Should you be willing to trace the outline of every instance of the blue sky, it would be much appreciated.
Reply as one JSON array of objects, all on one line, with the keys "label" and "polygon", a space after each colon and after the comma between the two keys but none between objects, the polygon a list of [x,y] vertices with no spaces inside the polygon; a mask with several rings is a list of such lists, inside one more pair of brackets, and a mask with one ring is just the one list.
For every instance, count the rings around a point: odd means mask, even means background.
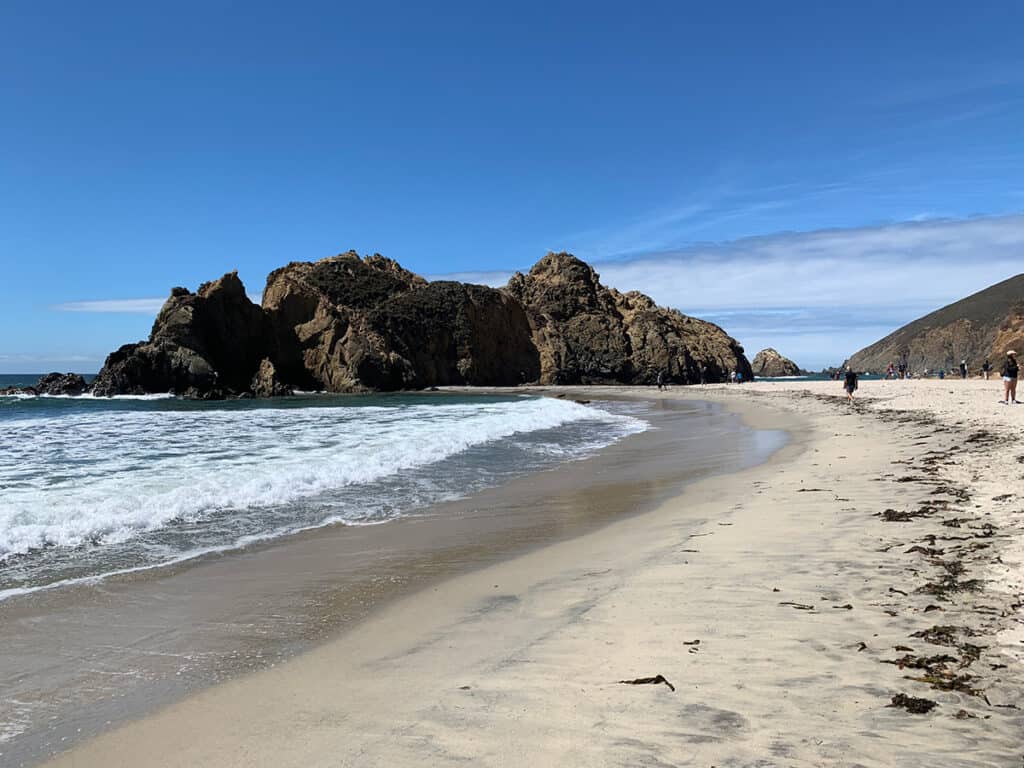
[{"label": "blue sky", "polygon": [[423,275],[474,274],[487,283],[536,262],[548,249],[569,250],[597,265],[608,284],[649,291],[659,301],[719,322],[753,353],[769,343],[808,367],[836,363],[906,320],[1018,272],[1024,253],[1024,3],[600,3],[174,3],[32,3],[13,1],[0,7],[0,371],[96,370],[109,350],[147,335],[158,300],[174,285],[194,286],[235,268],[257,297],[268,271],[290,260],[311,260],[349,249],[384,253]]}]

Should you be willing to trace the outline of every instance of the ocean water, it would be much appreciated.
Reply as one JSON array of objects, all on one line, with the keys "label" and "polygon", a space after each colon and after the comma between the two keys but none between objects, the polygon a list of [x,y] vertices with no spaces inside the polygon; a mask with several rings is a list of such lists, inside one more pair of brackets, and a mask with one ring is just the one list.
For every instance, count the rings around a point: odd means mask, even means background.
[{"label": "ocean water", "polygon": [[85,397],[0,397],[0,598],[177,562],[321,526],[379,524],[516,477],[590,455],[624,437],[645,430],[647,423],[630,415],[631,404],[592,407],[563,400],[518,396],[501,397],[432,395],[306,396],[274,400],[197,403],[164,396],[105,399]]}]

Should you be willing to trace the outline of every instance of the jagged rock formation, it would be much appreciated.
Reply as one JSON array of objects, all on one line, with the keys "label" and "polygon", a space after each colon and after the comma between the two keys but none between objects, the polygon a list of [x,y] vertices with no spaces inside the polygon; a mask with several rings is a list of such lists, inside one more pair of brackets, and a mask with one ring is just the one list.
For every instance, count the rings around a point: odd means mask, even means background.
[{"label": "jagged rock formation", "polygon": [[253,396],[262,398],[286,396],[292,394],[292,387],[281,381],[277,373],[276,368],[269,358],[263,358],[250,382],[250,391]]},{"label": "jagged rock formation", "polygon": [[262,302],[271,328],[271,356],[284,380],[306,387],[331,391],[390,390],[459,384],[504,386],[536,379],[539,369],[537,353],[530,342],[528,322],[522,308],[504,294],[492,288],[443,281],[430,283],[399,266],[396,262],[377,255],[362,259],[353,252],[312,263],[293,263],[270,274]]},{"label": "jagged rock formation", "polygon": [[63,373],[53,372],[44,375],[39,379],[34,388],[41,394],[56,395],[81,395],[88,389],[87,384],[81,375],[73,373]]},{"label": "jagged rock formation", "polygon": [[795,376],[801,375],[803,372],[795,362],[783,356],[773,348],[765,348],[756,354],[751,364],[754,377],[772,377]]},{"label": "jagged rock formation", "polygon": [[125,345],[109,356],[94,385],[96,395],[172,391],[189,397],[214,398],[235,395],[278,396],[299,388],[340,392],[409,389],[446,385],[504,386],[527,382],[562,383],[619,382],[654,383],[660,370],[670,381],[692,382],[723,380],[733,368],[749,376],[750,369],[741,347],[716,326],[655,305],[651,299],[635,292],[625,294],[603,287],[591,267],[567,254],[548,254],[527,275],[517,274],[504,290],[445,281],[430,283],[380,255],[363,258],[351,252],[312,263],[294,262],[269,274],[260,307],[251,302],[235,272],[200,287],[196,294],[176,287],[158,315],[148,341]]},{"label": "jagged rock formation", "polygon": [[582,383],[654,383],[661,371],[668,382],[695,383],[702,381],[701,368],[707,381],[724,381],[734,369],[749,379],[751,371],[741,346],[716,325],[656,305],[652,299],[636,291],[623,294],[600,284],[598,274],[586,263],[567,253],[548,253],[527,274],[516,273],[504,289],[527,310],[534,341],[541,357],[541,383],[571,384]]},{"label": "jagged rock formation", "polygon": [[195,398],[212,399],[249,390],[251,380],[263,357],[266,340],[266,321],[262,309],[250,301],[235,271],[215,281],[203,284],[195,294],[184,288],[174,288],[157,317],[148,341],[125,345],[109,355],[93,384],[93,393],[103,396],[168,391]]},{"label": "jagged rock formation", "polygon": [[997,369],[1008,348],[1024,353],[1024,273],[999,283],[929,314],[898,329],[879,341],[859,351],[850,358],[849,365],[859,371],[882,372],[890,362],[897,364],[904,359],[913,372],[942,369],[953,371],[964,358],[972,371],[977,371],[987,358]]},{"label": "jagged rock formation", "polygon": [[9,387],[0,389],[0,395],[14,395],[18,394],[39,395],[69,395],[74,396],[84,394],[89,387],[81,375],[73,373],[66,373],[52,372],[42,376],[33,387]]}]

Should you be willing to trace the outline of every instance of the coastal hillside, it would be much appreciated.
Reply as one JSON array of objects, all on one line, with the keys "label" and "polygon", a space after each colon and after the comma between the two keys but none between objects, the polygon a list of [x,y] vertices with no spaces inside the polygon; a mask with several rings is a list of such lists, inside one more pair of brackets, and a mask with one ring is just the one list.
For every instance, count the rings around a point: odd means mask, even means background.
[{"label": "coastal hillside", "polygon": [[379,254],[364,258],[352,251],[315,262],[293,262],[269,274],[260,306],[250,301],[236,272],[204,284],[195,292],[175,287],[158,315],[148,340],[125,345],[110,354],[92,386],[95,395],[173,392],[190,398],[213,399],[234,396],[278,397],[295,389],[337,392],[388,391],[450,385],[506,386],[529,382],[547,384],[654,383],[660,373],[670,382],[725,381],[732,369],[750,377],[750,366],[740,345],[716,325],[659,306],[640,292],[621,293],[601,285],[598,274],[587,264],[567,253],[549,253],[526,274],[517,273],[503,289],[445,281],[429,282]]},{"label": "coastal hillside", "polygon": [[996,367],[1008,349],[1022,350],[1024,346],[1024,274],[1020,274],[935,311],[900,328],[879,341],[859,351],[850,358],[849,365],[859,371],[881,371],[890,363],[905,358],[912,371],[956,368],[962,359],[966,360],[971,370],[976,371],[987,358]]}]

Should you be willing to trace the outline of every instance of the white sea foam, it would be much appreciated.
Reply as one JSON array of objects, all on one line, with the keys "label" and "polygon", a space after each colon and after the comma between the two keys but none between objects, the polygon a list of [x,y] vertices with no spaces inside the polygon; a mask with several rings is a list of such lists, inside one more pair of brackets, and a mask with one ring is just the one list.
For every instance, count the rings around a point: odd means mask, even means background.
[{"label": "white sea foam", "polygon": [[86,401],[91,400],[106,402],[111,401],[147,401],[173,399],[177,396],[172,393],[153,393],[137,395],[128,394],[107,396],[98,396],[90,392],[87,392],[79,395],[61,394],[42,394],[20,393],[0,394],[0,398],[9,398],[22,400],[45,399]]},{"label": "white sea foam", "polygon": [[[371,487],[376,481],[433,465],[473,448],[511,437],[589,421],[612,427],[616,436],[643,430],[643,421],[560,400],[531,399],[527,400],[393,407],[332,407],[187,410],[78,410],[71,414],[25,415],[0,421],[4,458],[0,466],[0,487],[5,501],[0,510],[0,561],[46,547],[70,548],[86,544],[113,545],[174,522],[197,525],[216,515],[219,525],[231,530],[231,513],[287,505],[356,485]],[[364,508],[350,505],[316,521],[371,522],[380,518],[368,491]],[[162,561],[180,560],[184,553],[239,546],[238,536],[196,549],[184,543]],[[277,517],[271,529],[240,525],[239,536],[264,538],[280,534]],[[586,444],[587,451],[607,444],[614,436]],[[551,445],[540,443],[539,453],[562,454]],[[312,524],[298,521],[292,530]]]},{"label": "white sea foam", "polygon": [[134,395],[128,394],[105,396],[96,395],[90,392],[74,396],[66,395],[42,395],[42,397],[67,397],[86,400],[90,399],[103,401],[118,400],[132,401],[133,400],[142,401],[175,399],[177,395],[170,393],[151,393]]}]

